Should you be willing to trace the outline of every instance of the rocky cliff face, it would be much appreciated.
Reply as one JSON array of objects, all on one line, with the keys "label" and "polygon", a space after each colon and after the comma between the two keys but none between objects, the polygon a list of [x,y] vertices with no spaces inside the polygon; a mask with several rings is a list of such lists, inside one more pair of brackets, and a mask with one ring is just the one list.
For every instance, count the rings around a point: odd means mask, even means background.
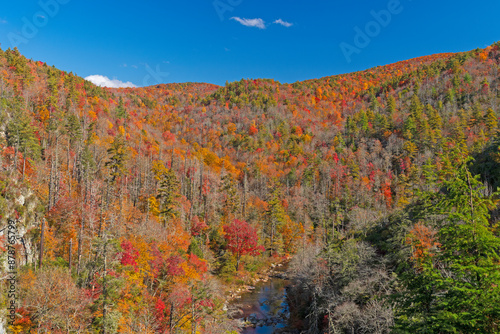
[{"label": "rocky cliff face", "polygon": [[[9,219],[14,220],[17,234],[17,244],[20,249],[17,255],[21,265],[33,262],[35,257],[35,250],[32,244],[32,240],[35,234],[40,232],[35,231],[39,225],[39,221],[37,213],[37,209],[39,202],[35,194],[25,183],[10,177],[8,173],[0,174],[0,236],[6,236],[7,231],[6,229]],[[4,263],[5,253],[0,258]]]}]

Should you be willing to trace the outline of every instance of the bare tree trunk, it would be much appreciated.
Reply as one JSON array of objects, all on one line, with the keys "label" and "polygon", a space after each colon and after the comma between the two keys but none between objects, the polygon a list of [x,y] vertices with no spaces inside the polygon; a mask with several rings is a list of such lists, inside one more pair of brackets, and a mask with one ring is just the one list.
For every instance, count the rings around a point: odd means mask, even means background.
[{"label": "bare tree trunk", "polygon": [[[118,191],[119,205],[119,223],[124,221],[123,215],[123,192],[124,192],[122,183],[117,186]],[[127,176],[125,176],[125,179],[127,183]],[[126,185],[125,188],[126,190]]]},{"label": "bare tree trunk", "polygon": [[59,186],[59,179],[58,160],[58,150],[59,138],[60,137],[56,136],[56,150],[55,155],[56,153],[55,159],[55,163],[54,182],[54,189],[53,196],[54,194],[53,205],[55,205],[56,204],[58,200]]},{"label": "bare tree trunk", "polygon": [[26,149],[25,147],[23,154],[23,166],[22,177],[22,181],[24,181],[25,174],[26,164]]},{"label": "bare tree trunk", "polygon": [[13,167],[14,171],[17,171],[17,159],[19,144],[19,131],[17,131],[17,139],[15,147],[14,158],[14,163]]},{"label": "bare tree trunk", "polygon": [[271,224],[271,246],[270,244],[271,252],[271,256],[273,255],[274,251],[274,232],[276,224],[274,223],[274,219],[272,219]]},{"label": "bare tree trunk", "polygon": [[[204,201],[203,196],[203,179],[204,165],[203,161],[200,161],[200,171],[199,188],[199,202],[201,207],[201,203],[205,202]],[[206,216],[205,219],[206,221]]]},{"label": "bare tree trunk", "polygon": [[29,264],[28,263],[28,255],[27,248],[25,242],[24,237],[21,237],[21,241],[23,246],[25,261],[25,265]]},{"label": "bare tree trunk", "polygon": [[107,303],[106,305],[107,297],[106,281],[107,271],[106,265],[107,260],[106,256],[107,246],[107,242],[105,242],[104,247],[104,267],[103,286],[103,298],[104,296],[103,303],[103,334],[106,334],[106,311]]},{"label": "bare tree trunk", "polygon": [[72,262],[72,239],[70,239],[69,244],[69,269],[71,272]]},{"label": "bare tree trunk", "polygon": [[72,184],[71,180],[70,163],[71,159],[70,158],[70,141],[68,137],[67,155],[67,172],[68,184],[69,196],[71,196]]},{"label": "bare tree trunk", "polygon": [[246,204],[247,200],[248,184],[247,174],[246,171],[244,175],[243,186],[243,195],[242,216],[244,220],[246,216]]},{"label": "bare tree trunk", "polygon": [[169,333],[173,333],[172,332],[174,328],[173,319],[174,309],[175,311],[173,303],[171,303],[170,315],[169,320]]},{"label": "bare tree trunk", "polygon": [[82,249],[83,235],[85,221],[84,223],[83,201],[82,200],[81,205],[81,216],[80,227],[78,235],[78,251],[77,258],[78,256],[77,262],[78,260],[77,269],[77,273],[79,276],[81,269],[81,265]]},{"label": "bare tree trunk", "polygon": [[207,211],[207,199],[208,195],[204,195],[203,197],[204,197],[203,205],[204,209],[204,220],[206,224],[208,222]]},{"label": "bare tree trunk", "polygon": [[101,200],[100,210],[101,208],[100,213],[99,221],[98,232],[98,237],[101,238],[102,236],[102,230],[104,215],[104,205]]},{"label": "bare tree trunk", "polygon": [[43,257],[44,247],[44,243],[45,225],[45,220],[46,219],[42,218],[41,233],[40,246],[39,263],[39,267],[41,270],[42,266]]},{"label": "bare tree trunk", "polygon": [[195,303],[196,302],[192,301],[191,309],[192,313],[192,329],[191,334],[196,334],[197,327],[197,323],[195,319]]},{"label": "bare tree trunk", "polygon": [[53,201],[54,185],[53,186],[54,180],[53,174],[54,172],[54,164],[53,159],[51,154],[50,161],[50,167],[49,184],[49,188],[48,211],[50,211],[53,205]]},{"label": "bare tree trunk", "polygon": [[237,254],[236,265],[236,270],[238,273],[240,264],[241,256],[240,254],[239,254]]}]

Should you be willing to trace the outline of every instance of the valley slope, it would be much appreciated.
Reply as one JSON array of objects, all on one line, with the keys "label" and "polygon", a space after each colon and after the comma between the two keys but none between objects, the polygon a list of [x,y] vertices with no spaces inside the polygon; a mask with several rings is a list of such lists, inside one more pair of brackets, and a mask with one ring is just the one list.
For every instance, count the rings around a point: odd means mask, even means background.
[{"label": "valley slope", "polygon": [[[273,261],[295,255],[290,266],[297,278],[290,297],[293,327],[319,334],[329,328],[339,332],[380,333],[434,326],[436,331],[493,332],[499,328],[498,308],[486,306],[499,301],[494,288],[498,281],[498,250],[497,195],[492,191],[500,185],[498,141],[500,43],[486,48],[457,54],[447,53],[418,58],[359,72],[287,84],[268,79],[246,79],[221,86],[199,83],[165,84],[140,88],[109,89],[98,87],[80,77],[23,57],[17,49],[0,51],[0,230],[14,218],[19,235],[15,253],[20,272],[17,288],[15,329],[19,331],[84,332],[99,331],[131,333],[182,332],[229,333],[237,327],[223,312],[225,286],[245,284]],[[429,287],[435,278],[439,296],[446,295],[454,302],[439,300],[415,286]],[[489,278],[471,283],[480,297],[462,286],[472,272]],[[6,233],[0,236],[0,257],[8,259]],[[463,253],[470,257],[465,264],[452,256]],[[472,307],[473,311],[461,321],[457,315]],[[470,298],[477,301],[472,305],[456,301]],[[429,325],[425,311],[435,316]],[[464,240],[452,233],[461,230]],[[420,302],[429,308],[419,312]],[[5,294],[2,305],[11,303]]]}]

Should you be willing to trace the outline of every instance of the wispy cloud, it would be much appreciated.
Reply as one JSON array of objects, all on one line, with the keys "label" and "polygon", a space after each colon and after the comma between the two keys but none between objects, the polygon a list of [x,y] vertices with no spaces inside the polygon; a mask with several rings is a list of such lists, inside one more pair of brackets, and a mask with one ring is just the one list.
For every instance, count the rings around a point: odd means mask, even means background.
[{"label": "wispy cloud", "polygon": [[6,24],[9,22],[7,20],[3,19],[0,18],[0,24]]},{"label": "wispy cloud", "polygon": [[275,24],[279,24],[283,26],[288,28],[289,27],[293,26],[293,24],[282,20],[283,19],[279,19],[272,22]]},{"label": "wispy cloud", "polygon": [[260,29],[264,29],[266,28],[265,23],[262,19],[258,18],[253,19],[249,19],[237,17],[233,17],[230,19],[238,21],[240,23],[245,26],[251,27],[255,27]]},{"label": "wispy cloud", "polygon": [[98,86],[103,87],[113,88],[117,88],[138,87],[135,85],[130,81],[128,82],[123,82],[119,80],[115,79],[112,80],[105,76],[99,75],[92,75],[85,78],[85,80],[87,80]]}]

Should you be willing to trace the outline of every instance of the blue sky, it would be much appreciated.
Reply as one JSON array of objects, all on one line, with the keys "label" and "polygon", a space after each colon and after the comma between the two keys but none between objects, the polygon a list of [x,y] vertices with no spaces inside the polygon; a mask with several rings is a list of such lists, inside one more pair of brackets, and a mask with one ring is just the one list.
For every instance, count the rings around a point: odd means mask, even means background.
[{"label": "blue sky", "polygon": [[140,86],[173,82],[205,82],[219,84],[247,78],[273,78],[284,83],[355,71],[429,54],[464,51],[486,46],[500,40],[500,0],[471,1],[389,0],[313,0],[309,1],[283,0],[223,0],[159,1],[47,0],[37,1],[17,0],[3,3],[0,15],[0,42],[3,50],[16,45],[24,55],[85,77],[97,75]]}]

